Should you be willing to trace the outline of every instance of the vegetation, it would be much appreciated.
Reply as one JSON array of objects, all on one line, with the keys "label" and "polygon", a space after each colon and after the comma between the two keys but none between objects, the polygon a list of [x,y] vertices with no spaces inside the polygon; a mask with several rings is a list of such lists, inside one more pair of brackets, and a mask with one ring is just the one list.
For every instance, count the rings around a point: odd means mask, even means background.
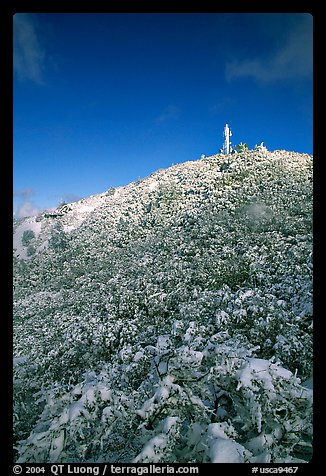
[{"label": "vegetation", "polygon": [[222,170],[227,156],[221,154],[174,166],[105,196],[102,203],[74,228],[78,207],[53,221],[44,221],[37,243],[45,242],[26,259],[15,258],[14,323],[14,425],[17,462],[294,462],[310,460],[312,445],[312,391],[301,385],[312,373],[312,156],[282,151],[268,152],[264,147],[251,151],[244,149],[230,158],[230,167]]}]

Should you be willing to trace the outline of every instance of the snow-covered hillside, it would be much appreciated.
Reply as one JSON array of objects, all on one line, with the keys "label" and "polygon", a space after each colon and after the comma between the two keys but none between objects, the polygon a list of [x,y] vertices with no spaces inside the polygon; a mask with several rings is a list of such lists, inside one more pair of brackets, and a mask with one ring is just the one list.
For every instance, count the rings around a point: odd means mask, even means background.
[{"label": "snow-covered hillside", "polygon": [[308,461],[311,455],[312,435],[312,257],[312,156],[285,151],[268,152],[263,146],[254,150],[228,155],[220,154],[157,171],[147,178],[18,222],[14,227],[14,400],[15,459],[19,462],[281,462]]}]

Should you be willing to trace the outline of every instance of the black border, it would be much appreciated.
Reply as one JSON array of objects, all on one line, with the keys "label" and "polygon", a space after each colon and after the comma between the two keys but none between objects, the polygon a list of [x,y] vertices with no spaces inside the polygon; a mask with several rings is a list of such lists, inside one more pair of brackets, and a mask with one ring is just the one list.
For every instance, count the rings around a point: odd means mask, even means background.
[{"label": "black border", "polygon": [[[314,28],[314,126],[313,130],[314,150],[314,309],[315,316],[314,347],[314,452],[312,460],[306,464],[300,464],[297,474],[304,472],[310,475],[322,462],[322,441],[323,435],[320,417],[323,411],[321,383],[323,379],[322,370],[322,333],[320,328],[323,317],[319,304],[321,300],[319,243],[322,235],[323,212],[319,181],[322,177],[321,165],[323,160],[318,135],[319,123],[317,118],[319,106],[318,96],[322,61],[318,62],[319,41],[323,41],[320,34],[322,18],[322,2],[312,1],[295,2],[283,1],[249,1],[244,2],[218,1],[179,1],[171,2],[159,0],[152,2],[114,2],[99,0],[83,2],[75,0],[42,0],[17,1],[3,0],[0,4],[0,56],[1,126],[1,147],[2,155],[0,176],[2,193],[1,202],[3,228],[8,232],[2,231],[1,262],[4,266],[2,283],[3,299],[1,309],[3,329],[1,335],[0,350],[1,378],[2,388],[0,392],[2,404],[0,414],[0,468],[8,467],[8,471],[4,470],[4,474],[13,474],[12,425],[12,288],[12,256],[13,176],[13,50],[13,40],[12,17],[16,12],[43,13],[255,13],[309,13],[313,16]],[[220,464],[217,469],[213,464],[199,464],[199,474],[203,474],[212,469],[233,470],[228,464]],[[237,472],[251,475],[252,464],[236,465]],[[46,474],[51,474],[49,464],[28,466],[46,466]],[[266,468],[292,465],[267,464]]]}]

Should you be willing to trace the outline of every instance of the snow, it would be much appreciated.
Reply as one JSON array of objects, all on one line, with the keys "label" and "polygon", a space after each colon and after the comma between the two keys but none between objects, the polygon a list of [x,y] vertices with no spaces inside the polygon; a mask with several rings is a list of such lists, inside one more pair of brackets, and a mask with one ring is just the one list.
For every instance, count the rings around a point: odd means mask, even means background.
[{"label": "snow", "polygon": [[101,419],[102,419],[103,422],[107,421],[111,418],[113,414],[112,409],[111,407],[105,407],[103,410]]},{"label": "snow", "polygon": [[204,356],[203,352],[199,351],[195,351],[191,349],[187,346],[183,346],[178,349],[179,359],[181,364],[184,365],[190,365],[195,366],[193,365],[199,366]]},{"label": "snow", "polygon": [[53,439],[50,451],[50,462],[54,463],[58,461],[60,455],[64,447],[65,437],[65,431],[61,430],[56,438]]},{"label": "snow", "polygon": [[161,386],[156,392],[155,394],[154,401],[165,400],[169,397],[170,391],[169,387],[167,386]]},{"label": "snow", "polygon": [[44,250],[48,247],[49,241],[47,240],[45,240],[42,244],[37,247],[35,253],[36,254]]},{"label": "snow", "polygon": [[51,430],[58,428],[63,425],[64,425],[69,422],[69,418],[70,412],[68,407],[66,407],[62,413],[58,421],[54,420],[51,426]]},{"label": "snow", "polygon": [[[270,463],[271,461],[271,454],[267,451],[265,451],[256,456],[251,458],[250,461],[252,463]],[[303,460],[302,462],[304,462]]]},{"label": "snow", "polygon": [[96,402],[95,392],[95,388],[91,387],[93,388],[89,388],[84,394],[82,398],[83,398],[83,400],[91,404]]},{"label": "snow", "polygon": [[242,463],[246,462],[246,457],[249,453],[243,446],[236,442],[232,440],[228,440],[221,438],[217,438],[211,440],[209,444],[210,452],[209,450],[210,459],[212,463]]},{"label": "snow", "polygon": [[78,212],[82,214],[86,213],[87,214],[93,211],[96,207],[96,205],[86,205],[84,204],[78,208]]},{"label": "snow", "polygon": [[13,247],[16,251],[16,256],[22,259],[27,259],[31,258],[27,256],[27,248],[22,243],[22,239],[24,232],[30,230],[34,232],[36,239],[41,231],[41,223],[35,221],[37,217],[31,217],[24,220],[21,224],[17,226],[14,232],[13,239]]},{"label": "snow", "polygon": [[160,452],[158,449],[162,451],[165,447],[167,443],[167,436],[164,434],[159,434],[148,441],[139,455],[134,459],[134,463],[145,461],[150,461],[148,462],[156,463],[160,462],[161,458]]},{"label": "snow", "polygon": [[162,423],[162,432],[165,433],[169,433],[174,426],[176,425],[179,420],[179,418],[170,416],[165,418]]},{"label": "snow", "polygon": [[38,444],[42,444],[43,443],[39,443],[41,439],[42,441],[47,434],[46,430],[45,432],[41,432],[37,434],[33,434],[29,436],[28,441],[31,442]]},{"label": "snow", "polygon": [[78,386],[77,384],[76,388],[75,386],[71,393],[74,396],[83,394],[82,393],[82,387],[80,383]]},{"label": "snow", "polygon": [[73,225],[63,225],[63,229],[65,233],[69,233],[75,229],[77,227]]},{"label": "snow", "polygon": [[158,337],[157,342],[157,348],[159,349],[159,353],[163,353],[167,351],[171,344],[170,337],[171,336],[166,335],[162,335]]},{"label": "snow", "polygon": [[214,438],[220,438],[229,439],[229,437],[225,432],[225,425],[221,423],[212,423],[214,424],[210,424],[208,428],[208,436]]},{"label": "snow", "polygon": [[69,411],[69,420],[72,421],[76,418],[82,413],[84,408],[84,404],[80,401],[77,401],[70,406]]},{"label": "snow", "polygon": [[133,360],[134,362],[138,362],[144,355],[144,351],[138,351],[134,356]]},{"label": "snow", "polygon": [[190,446],[194,446],[199,443],[205,430],[205,425],[196,422],[191,425],[191,426],[189,430],[188,437],[188,443]]},{"label": "snow", "polygon": [[241,294],[240,299],[243,300],[247,298],[252,297],[254,295],[254,291],[250,289]]},{"label": "snow", "polygon": [[149,191],[153,191],[157,189],[159,184],[159,182],[158,181],[154,181],[152,182],[148,185],[148,187]]},{"label": "snow", "polygon": [[172,335],[175,336],[177,335],[179,330],[180,330],[184,327],[184,323],[182,321],[178,320],[175,320],[172,326]]},{"label": "snow", "polygon": [[160,375],[166,374],[168,370],[168,363],[164,361],[160,361],[158,367],[158,371]]},{"label": "snow", "polygon": [[[62,207],[50,217],[39,217],[37,238],[31,243],[38,250],[45,249],[53,231],[69,233],[69,246],[62,255],[55,247],[17,266],[14,308],[14,366],[16,398],[14,423],[16,440],[21,440],[22,428],[29,428],[31,437],[16,443],[21,462],[47,462],[56,455],[59,461],[75,461],[84,456],[88,447],[94,460],[128,462],[134,461],[235,462],[266,463],[293,456],[303,439],[310,445],[312,431],[312,382],[309,378],[301,384],[297,374],[304,380],[311,370],[310,277],[310,232],[301,219],[309,218],[309,202],[297,202],[303,197],[291,190],[291,178],[309,194],[308,177],[299,159],[286,156],[284,161],[297,162],[289,174],[276,176],[275,164],[266,165],[248,153],[248,158],[223,177],[217,170],[223,158],[214,156],[203,161],[182,164],[130,185]],[[270,205],[277,224],[269,227],[267,208],[256,207],[255,203]],[[22,233],[27,221],[14,223],[15,241]],[[251,233],[249,215],[257,226],[268,224]],[[31,391],[41,393],[41,399],[30,399]],[[243,263],[248,267],[249,276],[242,276]],[[29,364],[45,372],[30,372]],[[267,187],[268,193],[257,191],[260,185]],[[302,210],[302,215],[290,215],[294,210]],[[280,198],[278,182],[284,190]],[[273,362],[282,362],[283,368]],[[35,416],[35,425],[29,418]]]},{"label": "snow", "polygon": [[86,219],[90,214],[107,202],[108,199],[112,199],[113,197],[108,197],[105,193],[93,195],[82,200],[68,204],[69,208],[64,214],[61,218],[63,227],[63,229],[66,233],[70,233],[74,230],[78,228]]},{"label": "snow", "polygon": [[273,383],[273,376],[277,376],[284,379],[289,379],[293,374],[288,370],[276,365],[277,364],[272,364],[269,360],[253,358],[249,358],[240,371],[238,375],[238,379],[239,381],[237,389],[238,390],[242,387],[248,387],[252,389],[257,389],[257,381],[261,384],[265,390],[270,390],[274,392],[275,390]]},{"label": "snow", "polygon": [[275,440],[274,439],[273,435],[262,433],[256,437],[252,438],[246,445],[247,448],[255,455],[257,455],[261,453],[273,444]]},{"label": "snow", "polygon": [[191,321],[184,337],[184,339],[187,343],[191,339],[196,330],[196,323],[193,321]]},{"label": "snow", "polygon": [[117,187],[115,190],[114,195],[112,195],[116,198],[120,196],[122,191],[123,191],[123,187]]},{"label": "snow", "polygon": [[19,357],[14,357],[13,360],[13,364],[14,366],[22,364],[26,362],[28,358],[27,356],[21,356]]},{"label": "snow", "polygon": [[271,368],[272,373],[280,378],[287,380],[291,378],[293,376],[292,372],[282,367],[275,364],[272,364],[270,368]]},{"label": "snow", "polygon": [[309,389],[313,390],[313,376],[310,377],[304,381],[301,385],[306,388]]}]

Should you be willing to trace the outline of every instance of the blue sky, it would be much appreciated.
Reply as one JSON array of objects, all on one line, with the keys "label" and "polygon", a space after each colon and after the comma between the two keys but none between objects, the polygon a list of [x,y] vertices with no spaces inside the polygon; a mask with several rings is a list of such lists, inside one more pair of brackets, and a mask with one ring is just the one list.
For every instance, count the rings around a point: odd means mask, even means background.
[{"label": "blue sky", "polygon": [[53,207],[63,200],[70,202],[144,177],[158,169],[219,152],[223,143],[223,126],[228,123],[233,133],[233,145],[244,141],[252,148],[263,141],[269,150],[283,149],[312,154],[312,98],[312,16],[304,13],[171,13],[33,14],[19,13],[14,16],[14,212],[17,217],[28,216],[48,207]]}]

